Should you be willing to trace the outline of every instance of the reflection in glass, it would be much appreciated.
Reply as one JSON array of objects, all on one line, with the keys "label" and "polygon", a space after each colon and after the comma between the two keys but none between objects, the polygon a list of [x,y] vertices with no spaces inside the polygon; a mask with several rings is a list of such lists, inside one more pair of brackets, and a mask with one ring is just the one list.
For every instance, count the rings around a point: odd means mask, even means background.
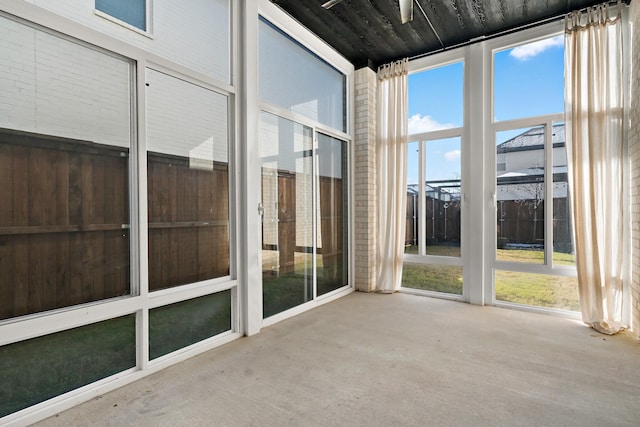
[{"label": "reflection in glass", "polygon": [[9,414],[126,370],[136,366],[136,315],[128,315],[15,343],[0,347],[0,418]]},{"label": "reflection in glass", "polygon": [[313,296],[312,270],[313,266],[313,161],[312,152],[313,144],[312,129],[289,120],[267,113],[261,113],[260,150],[262,169],[262,203],[264,211],[262,225],[263,317],[268,317],[311,300]]},{"label": "reflection in glass", "polygon": [[346,96],[346,79],[344,75],[262,17],[260,17],[259,28],[259,95],[261,100],[285,109],[341,131],[347,131]]},{"label": "reflection in glass", "polygon": [[129,185],[132,156],[130,149],[131,125],[131,84],[132,62],[109,52],[0,16],[0,54],[3,70],[0,77],[0,319],[6,319],[130,294],[130,225]]},{"label": "reflection in glass", "polygon": [[156,308],[149,310],[149,360],[153,359],[222,333],[231,329],[231,291],[228,290]]},{"label": "reflection in glass", "polygon": [[567,310],[580,311],[577,277],[554,276],[545,274],[537,274],[497,270],[495,274],[495,294],[496,300],[501,301],[534,306]]},{"label": "reflection in glass", "polygon": [[462,282],[463,278],[462,267],[457,266],[404,263],[403,269],[402,282],[403,287],[460,295],[462,294]]},{"label": "reflection in glass", "polygon": [[227,113],[227,97],[195,85],[149,69],[147,73],[148,87],[147,91],[148,181],[149,259],[149,290],[156,290],[229,275],[229,207]]},{"label": "reflection in glass", "polygon": [[496,154],[497,158],[496,175],[496,207],[497,229],[496,245],[497,249],[496,260],[507,261],[533,263],[544,263],[545,232],[544,217],[545,185],[544,177],[545,169],[545,126],[537,126],[533,128],[496,132]]},{"label": "reflection in glass", "polygon": [[317,284],[317,294],[321,295],[347,285],[347,261],[346,257],[347,239],[346,227],[347,223],[347,182],[346,175],[347,167],[346,142],[324,135],[319,133],[317,150],[319,177],[319,218],[316,250]]}]

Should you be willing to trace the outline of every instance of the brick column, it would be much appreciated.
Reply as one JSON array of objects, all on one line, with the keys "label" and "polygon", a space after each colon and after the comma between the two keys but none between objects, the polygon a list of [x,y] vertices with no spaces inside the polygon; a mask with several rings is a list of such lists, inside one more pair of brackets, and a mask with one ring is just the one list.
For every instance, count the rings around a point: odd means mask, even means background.
[{"label": "brick column", "polygon": [[633,51],[631,53],[631,94],[630,119],[631,123],[629,137],[629,151],[631,166],[632,224],[632,281],[631,286],[632,308],[632,327],[635,331],[636,335],[640,340],[640,1],[631,1],[629,13],[630,20],[632,24],[633,34],[631,35]]},{"label": "brick column", "polygon": [[354,214],[355,240],[353,247],[355,248],[355,286],[357,290],[367,292],[375,290],[376,282],[375,270],[376,254],[376,231],[377,209],[376,184],[376,154],[375,139],[376,117],[376,72],[366,67],[355,71],[355,186],[355,210]]}]

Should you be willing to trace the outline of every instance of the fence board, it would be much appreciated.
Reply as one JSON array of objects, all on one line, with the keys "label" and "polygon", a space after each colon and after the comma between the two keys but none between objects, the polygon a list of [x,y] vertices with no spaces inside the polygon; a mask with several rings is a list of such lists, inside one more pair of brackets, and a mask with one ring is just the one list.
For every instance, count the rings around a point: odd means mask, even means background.
[{"label": "fence board", "polygon": [[[120,226],[128,219],[128,157],[121,154],[127,150],[92,143],[0,129],[0,163],[2,194],[6,199],[0,214],[0,319],[28,314],[106,298],[129,291],[129,239]],[[114,224],[105,223],[107,215],[117,220]],[[117,235],[117,240],[108,240]]]},{"label": "fence board", "polygon": [[149,240],[149,289],[154,290],[176,286],[227,275],[229,271],[228,206],[228,168],[225,164],[213,163],[212,169],[191,166],[188,158],[157,153],[149,153],[148,158]]}]

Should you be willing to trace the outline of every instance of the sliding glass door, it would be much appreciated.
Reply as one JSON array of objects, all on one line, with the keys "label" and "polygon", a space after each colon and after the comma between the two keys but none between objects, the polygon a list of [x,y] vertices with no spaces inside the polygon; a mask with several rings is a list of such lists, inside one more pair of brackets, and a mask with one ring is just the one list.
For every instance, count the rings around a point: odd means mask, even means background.
[{"label": "sliding glass door", "polygon": [[261,176],[263,315],[266,318],[313,300],[317,295],[324,295],[347,285],[346,232],[347,219],[346,142],[320,133],[314,134],[314,128],[265,112],[261,116],[260,150],[261,160]]},{"label": "sliding glass door", "polygon": [[263,316],[268,317],[311,300],[313,296],[312,270],[313,264],[313,161],[312,155],[313,135],[311,128],[271,114],[263,113],[261,117],[261,159],[263,226],[262,235]]}]

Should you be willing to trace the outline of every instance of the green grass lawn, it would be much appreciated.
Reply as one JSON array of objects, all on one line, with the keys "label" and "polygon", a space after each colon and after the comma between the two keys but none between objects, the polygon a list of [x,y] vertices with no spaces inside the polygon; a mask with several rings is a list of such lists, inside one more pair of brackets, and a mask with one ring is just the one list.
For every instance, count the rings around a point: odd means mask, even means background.
[{"label": "green grass lawn", "polygon": [[[495,274],[495,286],[496,300],[521,304],[576,311],[580,310],[578,293],[577,278],[516,272],[499,270]],[[421,289],[458,295],[462,294],[462,268],[454,266],[414,264],[404,263],[402,286],[415,289]],[[544,263],[544,252],[537,250],[507,249],[499,249],[497,256],[497,260],[515,262],[538,263]],[[429,255],[450,256],[458,256],[460,248],[448,246],[430,246],[428,251]],[[553,256],[554,265],[574,265],[573,255],[554,251]],[[417,248],[414,246],[406,248],[405,253],[417,253]]]},{"label": "green grass lawn", "polygon": [[576,277],[553,276],[544,274],[533,274],[499,270],[495,272],[495,288],[496,300],[521,304],[576,311],[580,310],[577,279]]},{"label": "green grass lawn", "polygon": [[[11,344],[0,346],[0,417],[4,416],[136,366],[136,317],[132,314]],[[223,291],[218,293],[150,310],[150,355],[152,359],[231,329],[231,291]]]},{"label": "green grass lawn", "polygon": [[439,265],[429,265],[404,263],[402,279],[402,286],[412,288],[446,293],[460,295],[462,294],[462,267]]},{"label": "green grass lawn", "polygon": [[0,347],[0,417],[22,409],[130,368],[136,366],[135,341],[135,315],[129,315],[7,345]]}]

